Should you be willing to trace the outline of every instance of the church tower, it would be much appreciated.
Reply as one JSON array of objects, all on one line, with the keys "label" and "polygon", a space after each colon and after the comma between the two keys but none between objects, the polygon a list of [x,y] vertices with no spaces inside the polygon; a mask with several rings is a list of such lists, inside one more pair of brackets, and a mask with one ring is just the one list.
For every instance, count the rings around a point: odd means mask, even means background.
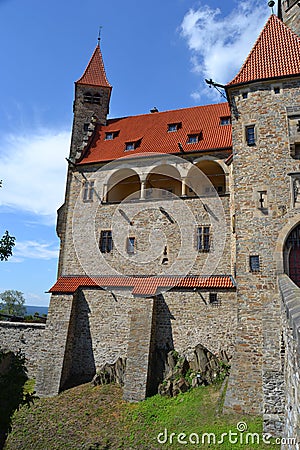
[{"label": "church tower", "polygon": [[83,74],[79,80],[75,82],[75,88],[74,113],[70,159],[74,162],[79,159],[84,148],[97,123],[101,125],[106,125],[107,116],[109,112],[109,105],[112,87],[107,80],[106,74],[99,42],[95,49],[91,58]]},{"label": "church tower", "polygon": [[282,247],[286,238],[282,236],[283,231],[292,228],[292,223],[300,220],[299,211],[296,207],[293,187],[295,174],[299,172],[299,159],[297,151],[300,134],[297,123],[300,112],[300,38],[276,16],[272,14],[238,74],[226,87],[232,114],[233,160],[236,248],[236,269],[238,321],[236,351],[233,361],[225,405],[232,410],[264,415],[265,431],[280,431],[284,411],[283,380],[283,369],[281,353],[281,334],[280,299],[276,279],[284,271],[282,251],[274,250]]},{"label": "church tower", "polygon": [[293,31],[300,36],[300,2],[297,0],[278,0],[278,17]]}]

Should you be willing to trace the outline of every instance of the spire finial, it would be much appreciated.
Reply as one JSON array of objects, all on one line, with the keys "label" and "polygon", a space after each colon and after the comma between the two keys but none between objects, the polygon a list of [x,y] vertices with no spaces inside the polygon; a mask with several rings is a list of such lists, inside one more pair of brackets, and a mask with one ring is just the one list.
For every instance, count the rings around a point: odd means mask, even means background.
[{"label": "spire finial", "polygon": [[272,14],[274,14],[274,12],[273,8],[275,4],[275,1],[274,0],[270,0],[269,2],[268,0],[268,5],[272,10]]},{"label": "spire finial", "polygon": [[103,27],[101,26],[99,26],[98,41],[98,46],[100,46],[101,35],[101,31]]}]

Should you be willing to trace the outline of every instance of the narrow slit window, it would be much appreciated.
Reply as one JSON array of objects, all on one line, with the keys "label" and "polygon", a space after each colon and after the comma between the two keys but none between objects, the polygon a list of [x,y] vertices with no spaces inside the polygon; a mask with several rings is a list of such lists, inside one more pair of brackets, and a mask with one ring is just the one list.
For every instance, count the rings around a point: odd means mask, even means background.
[{"label": "narrow slit window", "polygon": [[253,125],[246,127],[246,137],[247,145],[250,146],[254,146],[255,144],[255,126]]},{"label": "narrow slit window", "polygon": [[127,242],[127,253],[130,254],[134,254],[135,252],[135,237],[128,237]]}]

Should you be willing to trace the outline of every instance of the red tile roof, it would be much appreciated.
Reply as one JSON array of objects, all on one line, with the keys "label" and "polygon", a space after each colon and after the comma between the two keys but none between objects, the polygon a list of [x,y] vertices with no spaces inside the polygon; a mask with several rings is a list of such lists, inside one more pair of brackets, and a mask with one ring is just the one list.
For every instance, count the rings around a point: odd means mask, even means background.
[{"label": "red tile roof", "polygon": [[300,38],[285,25],[275,14],[271,15],[241,69],[234,79],[227,85],[229,87],[233,85],[248,83],[258,80],[269,79],[300,74]]},{"label": "red tile roof", "polygon": [[[161,153],[180,153],[178,143],[181,143],[185,152],[212,151],[210,150],[230,149],[232,144],[231,125],[220,125],[220,118],[230,116],[230,111],[227,103],[223,103],[182,109],[107,120],[107,126],[98,125],[94,140],[86,150],[79,164],[81,164],[113,160],[122,157],[154,152]],[[139,145],[135,150],[125,151],[125,143],[140,141]],[[188,135],[201,133],[198,143],[187,143]],[[168,131],[168,124],[181,123],[177,131]],[[108,132],[114,132],[116,137],[110,140],[105,139]]]},{"label": "red tile roof", "polygon": [[108,81],[106,75],[102,55],[99,44],[97,45],[89,62],[82,77],[75,83],[79,84],[83,84],[93,86],[109,87],[111,90],[111,86]]},{"label": "red tile roof", "polygon": [[75,292],[79,287],[84,288],[94,287],[109,288],[130,288],[133,295],[146,296],[151,296],[156,295],[158,289],[169,289],[173,287],[182,288],[218,289],[230,289],[235,288],[235,281],[231,275],[222,275],[220,276],[152,276],[142,276],[138,277],[128,276],[99,276],[95,277],[81,276],[72,276],[60,277],[49,292],[54,293],[66,293],[70,294]]}]

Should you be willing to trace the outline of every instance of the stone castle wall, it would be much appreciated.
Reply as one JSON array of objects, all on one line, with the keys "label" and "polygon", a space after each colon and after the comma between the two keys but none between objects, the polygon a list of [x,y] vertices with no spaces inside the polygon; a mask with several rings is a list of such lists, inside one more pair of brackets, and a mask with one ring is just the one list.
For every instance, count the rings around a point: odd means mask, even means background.
[{"label": "stone castle wall", "polygon": [[300,297],[300,289],[285,275],[279,276],[279,286],[282,298],[283,339],[285,358],[284,364],[285,366],[285,422],[283,435],[286,439],[291,438],[295,438],[298,443],[296,447],[293,445],[285,445],[281,448],[289,450],[295,448],[299,448],[300,436],[300,392],[299,388],[300,384]]},{"label": "stone castle wall", "polygon": [[15,352],[21,351],[26,356],[26,367],[28,370],[28,374],[29,378],[35,378],[38,372],[39,362],[42,344],[44,337],[45,324],[29,323],[12,322],[0,321],[0,350],[9,350]]},{"label": "stone castle wall", "polygon": [[[114,363],[119,357],[128,358],[128,345],[135,333],[131,326],[139,326],[140,317],[132,318],[132,311],[148,300],[136,298],[129,293],[114,290],[114,297],[110,292],[100,289],[83,289],[75,294],[68,329],[68,335],[61,333],[59,341],[54,333],[51,339],[48,335],[51,331],[51,309],[49,312],[47,338],[49,342],[44,360],[48,368],[43,371],[51,373],[50,363],[53,359],[52,351],[58,359],[57,347],[63,348],[60,358],[64,358],[62,381],[55,383],[54,378],[58,376],[58,372],[51,375],[51,382],[59,389],[69,381],[78,383],[90,380],[98,368],[107,363]],[[194,347],[200,343],[219,356],[226,354],[229,359],[233,356],[236,324],[236,306],[235,291],[228,291],[216,290],[218,298],[218,305],[209,304],[209,292],[188,292],[171,290],[157,297],[154,303],[154,321],[149,335],[148,350],[151,342],[154,350],[162,354],[174,348],[188,357]],[[64,302],[59,295],[52,295],[52,303],[61,306]]]},{"label": "stone castle wall", "polygon": [[[231,93],[234,162],[233,167],[236,234],[236,270],[238,313],[238,340],[225,405],[230,409],[265,415],[277,423],[276,428],[279,429],[282,418],[283,405],[280,401],[283,382],[283,375],[280,356],[281,338],[280,298],[276,282],[278,270],[278,256],[274,253],[281,231],[291,216],[296,216],[298,212],[293,203],[293,192],[290,174],[298,171],[299,163],[291,154],[290,137],[296,130],[291,131],[290,110],[297,110],[300,104],[300,82],[298,78],[291,81],[253,83],[238,90],[233,88]],[[247,145],[246,130],[248,126],[254,126],[255,134],[255,145]],[[251,255],[259,256],[260,267],[258,271],[250,271],[249,260]],[[274,388],[278,395],[278,404],[274,405]],[[261,193],[263,197],[263,204],[260,203]]]}]

